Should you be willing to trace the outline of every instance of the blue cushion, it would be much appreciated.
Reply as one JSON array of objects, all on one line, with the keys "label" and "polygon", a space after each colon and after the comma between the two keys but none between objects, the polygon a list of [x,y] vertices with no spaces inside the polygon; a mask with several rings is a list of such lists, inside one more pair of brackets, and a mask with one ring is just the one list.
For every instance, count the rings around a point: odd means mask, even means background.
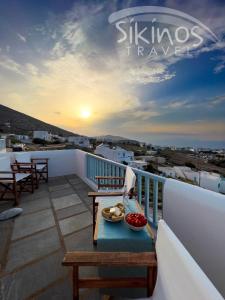
[{"label": "blue cushion", "polygon": [[9,209],[0,213],[0,221],[3,221],[14,217],[22,213],[23,209],[21,208],[12,208],[10,209]]}]

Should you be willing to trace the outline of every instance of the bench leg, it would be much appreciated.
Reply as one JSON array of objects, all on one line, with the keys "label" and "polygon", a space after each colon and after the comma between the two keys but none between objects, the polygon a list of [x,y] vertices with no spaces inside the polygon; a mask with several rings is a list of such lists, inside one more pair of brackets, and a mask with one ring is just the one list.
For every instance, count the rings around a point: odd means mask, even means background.
[{"label": "bench leg", "polygon": [[156,277],[156,267],[147,267],[147,297],[151,297],[152,296],[155,285]]},{"label": "bench leg", "polygon": [[73,300],[79,300],[79,270],[78,266],[73,266]]}]

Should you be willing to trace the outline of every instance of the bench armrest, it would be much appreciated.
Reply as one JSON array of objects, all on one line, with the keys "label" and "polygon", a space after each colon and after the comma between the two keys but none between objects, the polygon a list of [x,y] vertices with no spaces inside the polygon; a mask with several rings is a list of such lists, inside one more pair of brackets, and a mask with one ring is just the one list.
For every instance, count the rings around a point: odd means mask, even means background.
[{"label": "bench armrest", "polygon": [[65,254],[62,265],[67,266],[75,266],[73,265],[82,266],[137,266],[144,266],[153,267],[157,266],[156,256],[155,252],[143,252],[139,253],[131,252],[69,252]]}]

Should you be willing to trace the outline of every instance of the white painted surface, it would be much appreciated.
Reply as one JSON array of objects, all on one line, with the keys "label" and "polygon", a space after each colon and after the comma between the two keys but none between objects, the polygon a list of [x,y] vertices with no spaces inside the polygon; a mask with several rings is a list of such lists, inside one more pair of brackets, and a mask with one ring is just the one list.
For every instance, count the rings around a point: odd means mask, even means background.
[{"label": "white painted surface", "polygon": [[91,181],[86,177],[87,167],[86,162],[87,162],[86,158],[87,154],[88,153],[78,149],[76,151],[75,149],[76,165],[76,174],[85,182],[94,190],[97,190],[97,186]]},{"label": "white painted surface", "polygon": [[82,136],[70,136],[67,138],[68,142],[73,143],[73,144],[78,146],[83,147],[89,148],[90,146],[90,142],[88,137]]},{"label": "white painted surface", "polygon": [[[31,156],[31,158],[49,158],[49,176],[51,177],[67,175],[72,174],[76,174],[77,169],[76,168],[77,164],[76,163],[76,150],[71,149],[73,150],[63,150],[41,151],[33,151],[29,152]],[[0,154],[0,157],[4,157],[4,155],[9,156],[11,160],[11,162],[15,161],[15,156],[16,152],[9,152],[4,154]]]},{"label": "white painted surface", "polygon": [[134,160],[134,154],[132,151],[128,151],[122,148],[117,146],[111,148],[109,145],[105,144],[101,144],[97,146],[95,150],[95,154],[102,155],[103,157],[116,162],[122,162],[124,161],[128,163],[129,161]]},{"label": "white painted surface", "polygon": [[0,152],[4,152],[2,153],[6,152],[6,143],[5,139],[2,139],[1,137],[0,142]]},{"label": "white painted surface", "polygon": [[149,164],[145,161],[141,160],[133,160],[135,161],[130,161],[129,160],[128,165],[133,168],[142,169],[148,165]]},{"label": "white painted surface", "polygon": [[164,186],[163,197],[163,217],[172,230],[182,242],[186,248],[211,280],[224,297],[225,295],[225,286],[224,282],[225,274],[225,236],[224,232],[225,224],[225,197],[224,195],[172,179],[167,179]]},{"label": "white painted surface", "polygon": [[49,131],[33,131],[33,138],[37,138],[42,139],[46,141],[51,141],[52,139],[52,137],[50,133],[47,132]]}]

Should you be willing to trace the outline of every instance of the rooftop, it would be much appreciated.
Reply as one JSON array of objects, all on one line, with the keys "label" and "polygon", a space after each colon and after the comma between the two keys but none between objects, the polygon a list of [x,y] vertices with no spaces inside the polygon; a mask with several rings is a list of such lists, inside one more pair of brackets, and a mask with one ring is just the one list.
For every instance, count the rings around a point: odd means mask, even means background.
[{"label": "rooftop", "polygon": [[[5,222],[0,222],[0,239],[1,287],[2,299],[50,299],[72,299],[72,286],[70,277],[67,268],[61,266],[61,262],[64,254],[67,251],[79,250],[94,251],[92,241],[92,208],[87,194],[90,189],[80,178],[75,175],[51,177],[48,184],[41,184],[38,190],[33,194],[26,195],[22,197],[20,206],[24,209],[23,214],[18,217],[14,220],[9,220]],[[90,300],[98,299],[98,291],[88,290],[83,290],[81,294],[81,299]],[[96,272],[94,267],[87,268],[81,268],[81,275],[94,275]],[[12,206],[12,202],[5,202],[0,205],[0,211]]]},{"label": "rooftop", "polygon": [[[23,194],[20,205],[24,212],[13,220],[0,222],[0,299],[8,300],[21,299],[43,299],[66,300],[72,299],[72,278],[70,269],[62,266],[62,260],[65,253],[69,251],[95,251],[92,241],[92,199],[88,198],[88,192],[97,189],[96,175],[124,177],[126,169],[125,165],[79,150],[30,151],[32,158],[49,158],[49,183],[41,184],[34,194]],[[137,178],[136,183],[137,200],[145,209],[145,215],[151,225],[156,228],[163,209],[163,217],[203,270],[222,294],[225,295],[224,281],[225,259],[224,261],[225,236],[219,232],[224,228],[225,202],[225,196],[202,188],[133,168]],[[82,289],[80,293],[80,300],[101,300],[99,290]],[[97,269],[89,267],[81,268],[80,275],[84,277],[97,275]],[[0,201],[0,212],[12,206],[12,202],[4,202]],[[15,159],[15,153],[1,153],[0,157],[10,157],[11,160]]]}]

